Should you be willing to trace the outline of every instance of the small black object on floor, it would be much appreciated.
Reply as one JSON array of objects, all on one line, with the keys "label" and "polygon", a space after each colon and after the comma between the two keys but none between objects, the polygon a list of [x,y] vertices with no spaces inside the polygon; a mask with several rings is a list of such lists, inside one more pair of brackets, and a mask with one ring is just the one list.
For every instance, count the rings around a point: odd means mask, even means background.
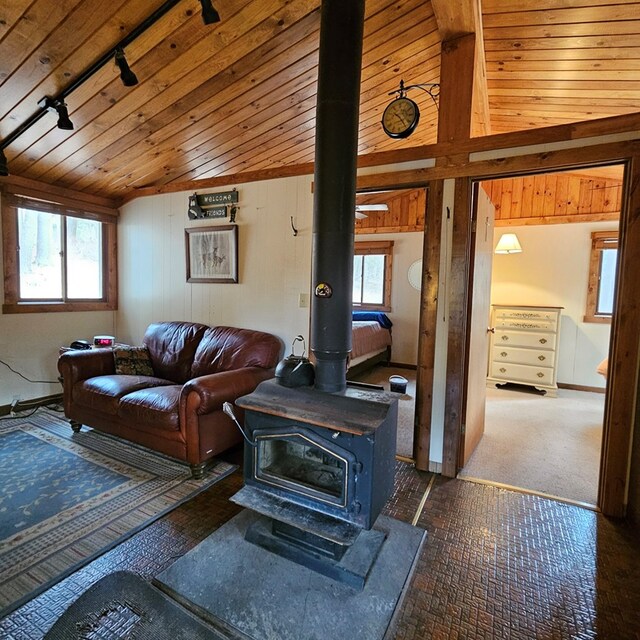
[{"label": "small black object on floor", "polygon": [[45,640],[69,640],[134,638],[138,640],[225,640],[222,636],[164,594],[133,573],[121,571],[106,576],[90,587],[58,620],[45,636]]}]

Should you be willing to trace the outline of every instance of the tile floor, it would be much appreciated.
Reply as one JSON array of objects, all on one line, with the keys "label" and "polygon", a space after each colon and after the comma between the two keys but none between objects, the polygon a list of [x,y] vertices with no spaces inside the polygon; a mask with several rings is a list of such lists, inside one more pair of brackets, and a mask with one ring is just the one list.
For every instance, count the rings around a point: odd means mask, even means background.
[{"label": "tile floor", "polygon": [[[395,636],[398,640],[419,639],[506,638],[510,640],[549,639],[640,639],[640,531],[627,524],[608,520],[591,511],[541,498],[474,483],[437,477],[416,523],[430,533],[397,621]],[[41,638],[74,598],[103,576],[116,570],[131,570],[150,580],[240,510],[227,499],[242,486],[241,472],[236,472],[45,592],[0,621],[0,637],[9,640],[35,640]],[[399,461],[396,476],[396,490],[386,507],[386,513],[403,521],[413,522],[431,477]]]}]

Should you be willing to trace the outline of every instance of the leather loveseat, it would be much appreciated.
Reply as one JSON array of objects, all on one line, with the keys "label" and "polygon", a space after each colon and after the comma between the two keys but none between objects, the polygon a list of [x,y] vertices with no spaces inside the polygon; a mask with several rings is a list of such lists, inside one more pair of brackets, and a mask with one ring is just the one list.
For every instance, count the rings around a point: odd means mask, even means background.
[{"label": "leather loveseat", "polygon": [[[75,432],[79,431],[83,424],[139,444],[189,463],[194,478],[202,477],[207,460],[241,441],[242,436],[230,418],[223,413],[222,405],[250,392],[262,381],[272,377],[282,349],[280,339],[264,332],[228,327],[212,327],[192,322],[161,322],[149,326],[143,339],[153,375],[137,375],[117,374],[114,353],[111,349],[95,349],[84,351],[69,351],[60,356],[58,364],[64,387],[64,410]],[[241,420],[243,411],[238,409],[236,414]]]}]

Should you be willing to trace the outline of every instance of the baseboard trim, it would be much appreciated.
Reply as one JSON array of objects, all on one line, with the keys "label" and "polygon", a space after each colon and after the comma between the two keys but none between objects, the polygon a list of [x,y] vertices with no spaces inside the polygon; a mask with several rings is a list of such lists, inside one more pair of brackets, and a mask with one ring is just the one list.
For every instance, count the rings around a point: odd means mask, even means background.
[{"label": "baseboard trim", "polygon": [[606,393],[606,388],[601,387],[597,387],[578,385],[569,384],[563,383],[557,383],[558,388],[581,391],[599,393],[603,394]]},{"label": "baseboard trim", "polygon": [[417,365],[410,364],[404,363],[393,362],[389,362],[387,366],[390,367],[400,368],[404,369],[413,370],[417,370]]},{"label": "baseboard trim", "polygon": [[[62,402],[63,395],[60,393],[47,396],[26,400],[19,400],[19,411],[21,412],[33,409],[50,404]],[[0,405],[0,416],[10,415],[11,409],[11,404],[4,405]]]}]

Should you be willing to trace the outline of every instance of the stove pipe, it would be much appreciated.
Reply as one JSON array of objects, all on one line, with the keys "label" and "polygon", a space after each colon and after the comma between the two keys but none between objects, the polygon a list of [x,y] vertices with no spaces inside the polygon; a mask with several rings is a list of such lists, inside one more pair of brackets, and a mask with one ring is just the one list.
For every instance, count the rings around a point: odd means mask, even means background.
[{"label": "stove pipe", "polygon": [[322,0],[316,118],[312,262],[311,347],[316,359],[315,389],[328,392],[343,391],[346,387],[347,356],[351,350],[352,292],[358,126],[364,16],[364,0]]}]

